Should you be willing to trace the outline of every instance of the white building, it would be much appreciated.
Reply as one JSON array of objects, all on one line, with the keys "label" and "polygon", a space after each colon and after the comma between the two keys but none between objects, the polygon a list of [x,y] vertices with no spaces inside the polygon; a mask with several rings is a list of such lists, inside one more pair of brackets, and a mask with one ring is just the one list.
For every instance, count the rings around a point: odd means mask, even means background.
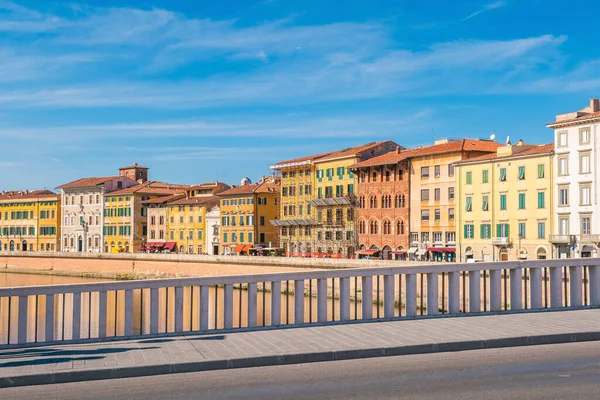
[{"label": "white building", "polygon": [[555,258],[596,256],[600,240],[600,210],[598,206],[599,175],[598,162],[600,155],[600,99],[591,99],[590,105],[578,111],[556,116],[556,121],[546,125],[554,130],[555,146],[554,169],[555,173],[554,202],[556,206],[554,227],[556,231],[549,238],[553,246]]},{"label": "white building", "polygon": [[206,236],[206,246],[205,246],[207,254],[212,255],[220,255],[220,209],[218,204],[213,207],[206,210]]},{"label": "white building", "polygon": [[136,181],[126,176],[112,176],[106,177],[83,178],[60,186],[56,189],[61,189],[61,213],[62,217],[61,228],[62,244],[60,249],[64,252],[101,252],[103,240],[104,208],[104,194],[113,191],[136,185]]}]

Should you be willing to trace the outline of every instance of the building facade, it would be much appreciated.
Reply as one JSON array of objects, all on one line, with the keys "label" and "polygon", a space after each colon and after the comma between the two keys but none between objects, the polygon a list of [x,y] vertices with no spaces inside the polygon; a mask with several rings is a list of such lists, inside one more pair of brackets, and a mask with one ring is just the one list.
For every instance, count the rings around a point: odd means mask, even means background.
[{"label": "building facade", "polygon": [[456,257],[455,199],[456,183],[454,167],[454,162],[496,152],[500,144],[491,141],[467,139],[457,140],[449,140],[445,139],[436,141],[433,146],[415,149],[410,159],[410,242],[409,255],[411,259],[424,259],[436,261],[454,261]]},{"label": "building facade", "polygon": [[555,209],[553,200],[554,174],[553,156],[555,144],[543,145],[528,145],[520,141],[516,144],[499,147],[496,153],[473,158],[457,162],[455,172],[457,179],[456,205],[457,237],[460,261],[465,261],[470,258],[486,261],[504,261],[553,258],[548,236],[553,232],[553,213]]},{"label": "building facade", "polygon": [[248,178],[243,179],[241,185],[219,193],[220,203],[219,207],[221,216],[220,241],[224,253],[249,254],[255,252],[259,253],[264,249],[273,249],[279,247],[279,229],[271,222],[279,219],[279,209],[280,187],[278,182],[274,177],[264,178],[258,183],[252,184]]},{"label": "building facade", "polygon": [[405,259],[409,246],[409,236],[410,168],[410,155],[414,150],[406,150],[398,146],[396,150],[353,165],[351,169],[358,176],[357,193],[358,257],[366,256],[384,259]]},{"label": "building facade", "polygon": [[600,243],[600,211],[598,207],[599,174],[598,169],[598,160],[600,156],[600,140],[598,136],[600,128],[600,99],[591,99],[588,106],[579,111],[555,116],[557,120],[547,125],[554,130],[555,156],[554,160],[555,182],[553,197],[556,207],[554,219],[554,228],[550,237],[555,258],[586,257],[597,257]]},{"label": "building facade", "polygon": [[206,214],[207,208],[211,209],[218,204],[219,200],[216,196],[199,196],[197,197],[188,197],[173,201],[168,203],[169,229],[169,242],[173,242],[177,243],[177,252],[185,254],[206,254]]},{"label": "building facade", "polygon": [[212,207],[207,207],[206,216],[206,251],[208,255],[218,255],[222,253],[221,249],[220,230],[220,211],[219,202]]},{"label": "building facade", "polygon": [[0,251],[60,251],[60,195],[46,190],[32,190],[3,192],[0,195]]}]

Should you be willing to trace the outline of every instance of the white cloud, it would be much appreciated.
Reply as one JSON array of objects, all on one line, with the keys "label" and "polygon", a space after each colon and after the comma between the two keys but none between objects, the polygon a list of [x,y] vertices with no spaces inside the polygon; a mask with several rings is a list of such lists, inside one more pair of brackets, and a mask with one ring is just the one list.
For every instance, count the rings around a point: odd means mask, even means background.
[{"label": "white cloud", "polygon": [[506,5],[506,1],[498,1],[488,4],[479,10],[475,12],[474,12],[463,19],[461,21],[465,21],[473,18],[485,12],[503,7]]}]

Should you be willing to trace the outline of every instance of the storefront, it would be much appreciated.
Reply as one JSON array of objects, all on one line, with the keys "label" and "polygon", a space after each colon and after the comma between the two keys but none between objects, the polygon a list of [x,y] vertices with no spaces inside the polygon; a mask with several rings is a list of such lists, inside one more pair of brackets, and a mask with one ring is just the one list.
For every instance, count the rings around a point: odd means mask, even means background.
[{"label": "storefront", "polygon": [[431,247],[427,249],[431,256],[431,260],[437,262],[452,262],[456,261],[456,249],[452,247]]}]

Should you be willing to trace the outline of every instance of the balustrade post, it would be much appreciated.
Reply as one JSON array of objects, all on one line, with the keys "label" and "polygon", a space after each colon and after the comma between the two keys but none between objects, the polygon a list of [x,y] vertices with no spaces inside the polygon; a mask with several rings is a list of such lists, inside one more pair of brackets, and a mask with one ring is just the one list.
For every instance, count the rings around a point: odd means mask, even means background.
[{"label": "balustrade post", "polygon": [[81,293],[73,293],[72,300],[72,314],[73,312],[72,321],[72,340],[79,340],[81,336]]},{"label": "balustrade post", "polygon": [[233,284],[224,284],[224,295],[223,318],[224,323],[223,327],[224,329],[229,330],[233,328]]},{"label": "balustrade post", "polygon": [[257,283],[248,283],[248,290],[247,313],[247,327],[254,327],[258,324],[256,323],[257,319]]},{"label": "balustrade post", "polygon": [[159,292],[158,288],[151,288],[150,303],[150,334],[157,334],[159,325],[159,316],[158,312],[159,308]]},{"label": "balustrade post", "polygon": [[184,288],[178,285],[175,289],[175,306],[174,308],[175,332],[183,332],[183,308]]},{"label": "balustrade post", "polygon": [[28,296],[19,296],[18,299],[18,343],[23,344],[27,342],[27,334],[28,306]]},{"label": "balustrade post", "polygon": [[522,268],[519,266],[510,270],[510,310],[520,310],[523,308],[522,287],[522,283],[523,273]]},{"label": "balustrade post", "polygon": [[[98,324],[98,338],[106,338],[107,322],[107,291],[99,291],[99,301]],[[159,331],[157,328],[155,333]],[[158,310],[158,307],[155,309]],[[155,323],[158,324],[158,321]]]},{"label": "balustrade post", "polygon": [[294,324],[297,325],[304,324],[304,303],[305,299],[304,298],[305,285],[304,279],[298,279],[294,281]]},{"label": "balustrade post", "polygon": [[530,268],[530,273],[531,281],[530,285],[531,301],[531,309],[540,309],[543,307],[542,296],[542,268]]},{"label": "balustrade post", "polygon": [[460,313],[460,272],[449,272],[448,276],[449,288],[448,298],[449,300],[449,314],[456,314]]},{"label": "balustrade post", "polygon": [[344,278],[340,278],[340,321],[346,321],[350,320],[350,278],[346,277],[342,277]]},{"label": "balustrade post", "polygon": [[480,292],[481,290],[480,285],[481,271],[469,271],[469,300],[468,298],[469,306],[469,312],[480,312],[481,308],[481,299]]},{"label": "balustrade post", "polygon": [[362,276],[362,290],[361,294],[362,298],[361,297],[362,307],[362,319],[364,320],[368,319],[372,319],[373,303],[373,293],[372,276]]},{"label": "balustrade post", "polygon": [[438,273],[428,273],[427,276],[427,311],[427,315],[437,315],[439,311],[439,307],[438,280]]},{"label": "balustrade post", "polygon": [[494,312],[502,311],[502,271],[498,269],[488,271],[490,272],[490,310]]},{"label": "balustrade post", "polygon": [[207,331],[209,328],[209,293],[210,287],[206,285],[202,285],[200,288],[200,331]]},{"label": "balustrade post", "polygon": [[55,301],[54,303],[55,298],[54,294],[46,294],[45,325],[45,336],[44,340],[47,342],[51,342],[54,341],[54,334],[55,312],[54,307]]},{"label": "balustrade post", "polygon": [[133,290],[127,289],[125,292],[125,303],[124,316],[125,320],[124,323],[124,336],[133,336]]},{"label": "balustrade post", "polygon": [[321,279],[317,279],[317,319],[319,323],[323,323],[327,322],[327,281],[326,277]]},{"label": "balustrade post", "polygon": [[562,284],[563,280],[562,267],[554,267],[550,269],[550,283],[551,297],[551,308],[560,308],[563,306],[562,291]]},{"label": "balustrade post", "polygon": [[406,274],[406,317],[415,317],[417,313],[417,279],[415,274]]},{"label": "balustrade post", "polygon": [[589,267],[589,279],[590,305],[593,307],[600,307],[600,266],[596,265]]},{"label": "balustrade post", "polygon": [[277,326],[281,324],[281,281],[272,281],[271,284],[271,326]]},{"label": "balustrade post", "polygon": [[570,307],[578,307],[582,306],[582,267],[578,266],[569,266],[570,286]]},{"label": "balustrade post", "polygon": [[395,294],[395,288],[394,275],[384,275],[384,318],[390,318],[394,317],[395,313],[395,300],[394,302]]}]

